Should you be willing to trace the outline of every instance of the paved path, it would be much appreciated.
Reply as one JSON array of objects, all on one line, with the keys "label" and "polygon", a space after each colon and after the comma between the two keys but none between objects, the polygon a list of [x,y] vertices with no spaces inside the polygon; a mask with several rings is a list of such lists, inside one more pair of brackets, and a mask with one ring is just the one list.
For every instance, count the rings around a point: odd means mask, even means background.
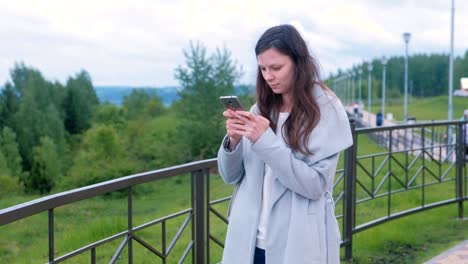
[{"label": "paved path", "polygon": [[[437,147],[440,146],[447,146],[447,143],[441,137],[447,133],[440,131],[436,132],[438,138],[431,138],[431,134],[434,130],[425,129],[426,131],[426,137],[424,141],[426,152],[430,153],[432,157],[425,155],[425,159],[435,159],[442,162],[449,161],[455,162],[455,151],[449,147]],[[392,151],[398,151],[411,150],[414,148],[420,148],[422,144],[422,139],[421,134],[416,131],[421,129],[398,129],[392,131]],[[362,110],[362,116],[356,120],[364,127],[376,127],[376,115],[372,113]],[[373,134],[381,144],[385,142],[385,144],[388,148],[389,136],[388,130],[383,132],[377,132]],[[383,125],[388,126],[399,125],[398,121],[389,120],[383,119]],[[354,113],[352,106],[345,106],[347,113]],[[420,154],[421,151],[411,151],[412,154],[416,156]],[[456,139],[455,134],[452,139]],[[456,142],[452,142],[453,145]]]},{"label": "paved path", "polygon": [[426,264],[468,264],[468,240],[464,241],[453,248],[439,255],[425,263]]}]

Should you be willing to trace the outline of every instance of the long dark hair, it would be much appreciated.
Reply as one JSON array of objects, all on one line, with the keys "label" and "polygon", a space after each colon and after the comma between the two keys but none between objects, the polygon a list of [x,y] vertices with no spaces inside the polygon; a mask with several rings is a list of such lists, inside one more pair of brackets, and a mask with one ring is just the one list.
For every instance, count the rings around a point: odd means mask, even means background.
[{"label": "long dark hair", "polygon": [[[283,136],[288,145],[295,151],[299,151],[304,154],[312,154],[307,147],[310,134],[319,122],[320,116],[320,110],[318,104],[312,96],[312,89],[316,89],[316,84],[323,89],[328,89],[325,85],[319,78],[319,70],[315,59],[311,56],[304,40],[296,29],[290,25],[280,25],[267,29],[257,42],[255,49],[256,56],[268,49],[273,48],[291,58],[294,64],[294,76],[291,89],[292,93],[292,105],[288,119],[284,122],[285,132]],[[261,115],[269,119],[271,128],[276,132],[281,131],[281,128],[277,128],[279,110],[283,102],[281,94],[275,94],[264,79],[260,68],[258,66],[256,86],[257,96],[256,101]]]}]

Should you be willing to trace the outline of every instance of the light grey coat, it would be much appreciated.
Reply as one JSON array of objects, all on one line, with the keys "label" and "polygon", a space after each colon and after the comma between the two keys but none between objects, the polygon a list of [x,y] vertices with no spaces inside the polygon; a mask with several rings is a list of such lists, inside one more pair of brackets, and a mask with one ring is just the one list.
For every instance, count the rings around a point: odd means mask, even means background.
[{"label": "light grey coat", "polygon": [[[309,136],[309,148],[313,154],[306,156],[292,150],[269,129],[253,144],[244,137],[231,153],[225,147],[227,136],[223,141],[218,153],[219,171],[225,182],[236,185],[230,205],[229,222],[222,264],[252,264],[262,200],[262,189],[265,162],[272,168],[274,181],[271,193],[271,205],[266,236],[266,264],[295,264],[308,263],[312,264],[339,263],[340,232],[334,213],[334,204],[331,195],[332,185],[340,151],[352,145],[352,137],[348,119],[342,104],[334,94],[316,86],[312,92],[319,105],[321,114],[320,121]],[[250,111],[258,115],[258,110],[255,105]]]}]

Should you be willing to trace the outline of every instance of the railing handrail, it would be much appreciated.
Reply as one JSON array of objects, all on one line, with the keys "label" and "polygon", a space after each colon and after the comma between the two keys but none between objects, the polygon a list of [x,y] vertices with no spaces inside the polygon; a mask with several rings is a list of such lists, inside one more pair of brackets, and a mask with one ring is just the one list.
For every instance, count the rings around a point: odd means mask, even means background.
[{"label": "railing handrail", "polygon": [[468,123],[468,120],[457,120],[455,121],[437,121],[421,123],[408,124],[396,125],[384,126],[372,127],[368,127],[364,128],[364,127],[354,129],[357,134],[375,132],[391,130],[404,129],[417,128],[421,127],[434,126],[443,126],[456,125],[466,123]]},{"label": "railing handrail", "polygon": [[158,180],[203,169],[216,167],[218,159],[214,158],[213,159],[203,160],[165,168],[142,173],[139,173],[79,188],[50,195],[9,207],[0,210],[0,226],[13,222],[32,215],[75,202],[100,195],[151,181]]}]

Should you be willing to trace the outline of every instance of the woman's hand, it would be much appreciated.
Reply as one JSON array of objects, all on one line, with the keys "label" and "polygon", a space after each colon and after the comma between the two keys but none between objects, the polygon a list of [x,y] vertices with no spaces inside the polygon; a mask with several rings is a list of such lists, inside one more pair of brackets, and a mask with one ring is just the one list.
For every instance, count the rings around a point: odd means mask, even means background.
[{"label": "woman's hand", "polygon": [[261,116],[258,116],[249,112],[243,111],[233,111],[232,115],[235,117],[234,121],[229,123],[228,128],[234,135],[239,135],[247,137],[252,143],[256,142],[259,137],[268,129],[270,124],[269,120]]},{"label": "woman's hand", "polygon": [[238,134],[233,128],[233,125],[239,124],[243,124],[242,123],[235,115],[236,110],[227,109],[229,110],[227,110],[223,112],[223,116],[227,119],[226,122],[226,127],[227,133],[229,137],[229,144],[228,148],[231,150],[235,149],[240,140],[242,135]]}]

